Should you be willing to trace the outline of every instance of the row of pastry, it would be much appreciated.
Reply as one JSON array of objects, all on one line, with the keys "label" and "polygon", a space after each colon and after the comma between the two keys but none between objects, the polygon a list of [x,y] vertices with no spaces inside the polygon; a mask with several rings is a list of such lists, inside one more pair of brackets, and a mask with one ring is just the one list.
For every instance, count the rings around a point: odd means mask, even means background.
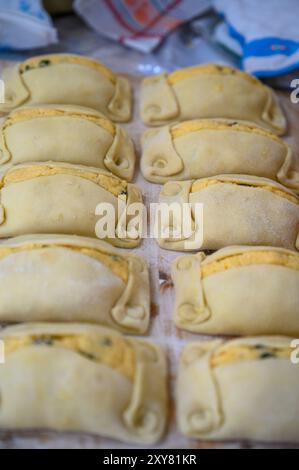
[{"label": "row of pastry", "polygon": [[[299,176],[298,163],[290,146],[276,135],[267,130],[248,122],[225,119],[198,119],[178,123],[146,131],[142,138],[141,170],[145,178],[154,183],[164,183],[170,180],[185,180],[206,178],[221,174],[243,174],[270,179],[287,187],[295,192],[299,192]],[[13,165],[27,164],[31,162],[64,162],[68,164],[88,166],[109,171],[119,178],[131,181],[134,175],[135,155],[133,143],[126,131],[95,110],[79,106],[50,104],[25,106],[16,109],[7,116],[1,126],[0,147],[0,166],[5,169]]]},{"label": "row of pastry", "polygon": [[[0,321],[5,322],[45,321],[94,323],[110,327],[124,333],[145,334],[148,330],[150,318],[150,292],[148,267],[141,256],[118,249],[100,240],[68,235],[40,235],[22,236],[8,239],[0,244]],[[221,249],[206,257],[203,252],[180,256],[172,263],[172,276],[175,288],[175,299],[174,320],[178,328],[205,334],[250,335],[280,334],[299,335],[299,253],[284,248],[260,246],[240,246]]]},{"label": "row of pastry", "polygon": [[[262,245],[284,247],[290,249],[298,249],[299,219],[299,201],[298,194],[299,182],[298,161],[289,146],[276,136],[261,128],[248,124],[226,120],[196,120],[147,131],[144,136],[141,163],[144,175],[151,181],[166,182],[160,194],[160,202],[175,203],[204,204],[203,244],[193,247],[214,250],[230,245]],[[56,233],[75,234],[93,237],[98,217],[94,210],[99,202],[107,202],[117,207],[118,196],[125,196],[126,206],[142,200],[141,190],[129,181],[133,178],[135,158],[133,143],[125,131],[100,114],[88,109],[63,105],[40,105],[33,107],[21,107],[7,116],[2,124],[0,140],[0,164],[1,168],[0,197],[0,238],[28,233]],[[163,248],[183,250],[186,239],[164,239],[158,240]],[[109,241],[119,246],[130,247],[136,246],[141,239],[120,238],[116,236]]]},{"label": "row of pastry", "polygon": [[[7,73],[7,101],[1,109],[9,110],[20,105],[27,105],[12,112],[3,123],[1,137],[1,161],[4,170],[1,181],[1,237],[30,234],[5,241],[0,247],[0,319],[4,321],[39,322],[55,321],[60,323],[30,323],[4,329],[1,333],[5,346],[5,363],[0,368],[0,427],[5,428],[44,428],[92,432],[130,442],[154,443],[163,435],[167,419],[167,371],[165,353],[151,342],[125,337],[116,332],[142,334],[147,330],[149,321],[149,290],[148,271],[143,258],[121,251],[104,242],[83,236],[94,237],[95,218],[94,207],[100,200],[113,203],[121,193],[131,202],[141,200],[140,190],[131,183],[135,158],[132,142],[123,129],[111,121],[127,121],[131,113],[131,100],[128,83],[99,63],[86,58],[66,54],[29,59]],[[236,243],[253,246],[227,248],[205,258],[202,254],[180,257],[173,263],[173,277],[176,288],[175,322],[177,326],[194,332],[256,335],[283,334],[287,336],[191,343],[183,351],[178,374],[176,399],[178,422],[181,431],[187,436],[211,439],[236,438],[289,441],[298,441],[298,377],[291,362],[291,337],[298,332],[298,253],[299,211],[296,193],[298,182],[293,154],[286,144],[268,130],[281,135],[286,123],[271,91],[254,78],[226,67],[204,66],[144,80],[141,96],[141,115],[147,124],[163,124],[174,120],[197,119],[146,132],[143,141],[142,169],[145,176],[156,183],[168,181],[161,193],[161,201],[204,202],[208,219],[204,223],[204,248],[215,249]],[[111,239],[112,245],[135,247],[138,241]],[[183,249],[171,240],[161,240],[161,246],[173,249]],[[200,158],[194,158],[194,149],[203,149]],[[82,322],[102,324],[106,327],[86,325]],[[248,120],[269,130],[239,120]],[[238,172],[253,176],[237,176]]]},{"label": "row of pastry", "polygon": [[[286,121],[272,90],[250,75],[230,67],[215,65],[202,65],[144,79],[141,85],[140,114],[146,124],[168,126],[146,132],[143,139],[142,169],[144,176],[152,182],[163,183],[173,178],[177,180],[209,177],[218,174],[245,174],[269,178],[298,191],[298,170],[292,150],[276,136],[285,133]],[[1,138],[1,163],[21,164],[30,161],[61,161],[62,155],[66,163],[87,165],[105,169],[126,180],[132,180],[135,158],[132,143],[124,130],[112,122],[121,122],[130,120],[132,113],[132,97],[128,81],[113,72],[102,64],[86,57],[67,54],[57,54],[31,58],[4,71],[5,91],[5,102],[0,105],[0,112],[7,112],[19,107],[23,107],[11,114],[3,126]],[[40,156],[36,158],[36,149],[31,148],[34,127],[40,133]],[[46,144],[53,140],[53,136],[64,141],[64,156],[60,144],[55,149]],[[74,139],[67,139],[71,132]],[[49,154],[42,148],[45,144]],[[20,137],[16,139],[16,132]]]},{"label": "row of pastry", "polygon": [[[117,250],[110,244],[78,235],[95,237],[96,205],[100,202],[111,203],[116,209],[118,196],[123,195],[131,202],[141,198],[141,190],[129,183],[134,173],[135,157],[133,143],[125,131],[112,121],[128,120],[131,112],[130,92],[127,81],[118,77],[101,64],[88,58],[62,55],[34,58],[7,71],[4,76],[6,99],[0,110],[7,111],[16,107],[3,121],[1,129],[1,237],[19,235],[0,244],[0,271],[2,294],[0,321],[21,322],[19,326],[11,326],[1,330],[3,345],[4,363],[0,365],[0,429],[46,429],[89,432],[129,442],[152,442],[158,440],[164,431],[167,410],[166,363],[163,352],[153,344],[130,339],[115,332],[146,333],[149,321],[149,283],[147,266],[141,257]],[[119,246],[132,246],[136,242],[124,240]],[[157,381],[150,380],[154,374]]]},{"label": "row of pastry", "polygon": [[[298,248],[298,197],[299,179],[299,163],[292,149],[276,135],[284,132],[286,127],[285,119],[273,92],[254,77],[228,67],[212,65],[203,65],[177,71],[171,74],[147,78],[141,84],[141,116],[147,124],[169,123],[165,127],[147,130],[142,139],[141,170],[148,180],[157,183],[166,183],[161,193],[162,202],[204,203],[205,213],[203,244],[194,248],[215,249],[234,244],[278,246],[294,249]],[[115,207],[118,195],[126,196],[128,204],[141,200],[141,192],[137,186],[130,183],[134,173],[135,155],[133,143],[125,130],[110,120],[123,121],[130,119],[132,101],[128,82],[98,62],[84,57],[61,54],[31,58],[9,70],[5,77],[6,101],[0,110],[9,110],[21,105],[7,116],[2,125],[0,139],[1,193],[0,237],[14,236],[26,233],[74,233],[84,236],[93,236],[97,218],[94,209],[98,201],[111,203]],[[165,248],[183,249],[185,240],[161,239],[160,244]],[[109,240],[119,246],[132,247],[137,245],[138,239],[116,239]]]},{"label": "row of pastry", "polygon": [[[158,125],[198,118],[227,118],[250,121],[268,129],[279,135],[286,131],[286,121],[272,90],[254,77],[231,67],[209,64],[181,69],[169,74],[164,74],[144,79],[141,86],[140,109],[141,118],[147,125]],[[5,93],[5,102],[1,104],[1,111],[7,112],[22,105],[47,104],[63,104],[85,106],[100,112],[116,123],[130,121],[132,114],[132,97],[128,81],[97,61],[86,57],[68,54],[53,54],[30,58],[4,71]]]},{"label": "row of pastry", "polygon": [[[5,364],[0,364],[0,389],[1,395],[0,428],[16,430],[33,429],[49,429],[59,431],[79,431],[139,444],[154,444],[164,435],[167,426],[169,405],[167,363],[164,351],[154,343],[121,335],[112,329],[84,324],[29,323],[5,328],[1,331],[1,339],[5,342],[6,356]],[[299,440],[298,427],[299,411],[298,394],[299,378],[290,359],[293,353],[291,338],[280,336],[259,336],[227,341],[221,340],[188,343],[182,352],[177,375],[175,405],[179,430],[188,437],[210,440],[231,439],[252,439],[264,441],[295,442]]]},{"label": "row of pastry", "polygon": [[[133,143],[126,131],[114,121],[127,121],[131,117],[132,99],[129,83],[99,62],[85,57],[66,54],[32,57],[4,71],[5,93],[5,103],[0,106],[0,111],[11,111],[4,119],[1,126],[0,149],[1,181],[0,187],[1,207],[1,238],[34,233],[47,234],[64,234],[96,237],[95,229],[98,218],[96,208],[99,203],[109,203],[117,213],[119,196],[127,205],[141,200],[141,191],[136,185],[128,183],[133,177],[136,157]],[[112,237],[108,240],[117,246],[134,247],[140,240]],[[115,222],[115,231],[120,223],[121,213]]]},{"label": "row of pastry", "polygon": [[[255,439],[269,441],[298,441],[299,415],[290,411],[298,408],[299,369],[298,341],[291,336],[296,335],[299,316],[299,205],[299,161],[286,143],[278,138],[286,130],[286,121],[273,92],[255,78],[224,66],[207,65],[175,71],[171,74],[146,79],[141,90],[141,115],[147,124],[165,124],[162,128],[149,130],[143,135],[141,168],[146,178],[155,183],[165,183],[159,200],[168,204],[190,205],[193,224],[191,236],[171,236],[180,232],[181,219],[174,218],[166,223],[170,236],[159,240],[160,247],[187,252],[187,239],[193,239],[192,249],[219,250],[208,256],[201,252],[178,257],[171,265],[175,291],[174,321],[177,327],[196,333],[224,335],[260,335],[244,339],[191,342],[183,350],[180,361],[176,390],[177,417],[180,430],[187,436],[202,439]],[[203,229],[196,245],[197,222],[194,209],[197,202],[203,206]]]}]

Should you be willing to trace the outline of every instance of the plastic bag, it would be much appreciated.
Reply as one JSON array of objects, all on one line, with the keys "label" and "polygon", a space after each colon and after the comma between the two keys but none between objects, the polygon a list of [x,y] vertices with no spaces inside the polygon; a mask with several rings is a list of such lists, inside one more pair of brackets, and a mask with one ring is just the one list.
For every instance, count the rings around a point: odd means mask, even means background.
[{"label": "plastic bag", "polygon": [[180,25],[194,17],[207,11],[211,6],[211,0],[165,0],[161,1],[151,0],[123,0],[125,1],[113,0],[106,1],[98,0],[75,0],[74,5],[75,11],[96,31],[102,35],[141,52],[146,53],[154,50],[170,32],[174,30]]},{"label": "plastic bag", "polygon": [[53,25],[50,17],[44,9],[40,0],[0,0],[0,50],[4,50],[17,49],[21,50],[47,46],[57,42],[57,32]]}]

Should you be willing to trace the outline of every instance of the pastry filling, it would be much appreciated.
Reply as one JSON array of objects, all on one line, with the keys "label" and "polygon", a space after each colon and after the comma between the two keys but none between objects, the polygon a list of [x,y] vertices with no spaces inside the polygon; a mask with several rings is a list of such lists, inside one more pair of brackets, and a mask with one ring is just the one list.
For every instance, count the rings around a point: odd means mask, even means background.
[{"label": "pastry filling", "polygon": [[247,345],[243,344],[234,346],[229,346],[214,353],[211,358],[211,366],[214,367],[242,361],[249,361],[269,359],[290,359],[291,349],[287,347],[272,347],[262,344],[257,343],[252,345],[248,344]]},{"label": "pastry filling", "polygon": [[134,350],[128,341],[121,337],[107,334],[102,336],[98,334],[88,333],[53,334],[32,334],[25,336],[12,336],[4,338],[5,346],[5,352],[7,355],[13,353],[22,348],[34,345],[37,347],[53,347],[67,349],[75,352],[90,360],[100,363],[117,371],[133,382],[136,366],[136,355]]},{"label": "pastry filling", "polygon": [[190,67],[185,68],[177,70],[167,75],[167,80],[170,85],[174,85],[178,82],[187,78],[201,74],[208,74],[235,75],[241,77],[254,84],[262,86],[262,84],[254,77],[246,73],[236,69],[226,66],[219,65],[213,64],[204,64],[206,65],[201,65]]},{"label": "pastry filling", "polygon": [[184,122],[183,122],[173,126],[171,129],[171,134],[174,139],[185,135],[189,133],[207,129],[212,130],[229,130],[245,132],[256,134],[266,137],[270,138],[280,143],[283,143],[277,136],[268,131],[250,124],[244,124],[240,122],[236,121],[226,122],[214,120],[193,120]]},{"label": "pastry filling", "polygon": [[20,73],[22,74],[28,71],[35,69],[42,68],[50,66],[64,63],[68,63],[80,65],[93,69],[105,76],[108,80],[114,84],[116,83],[116,76],[109,68],[98,62],[89,58],[83,56],[69,55],[61,55],[47,55],[35,57],[26,60],[20,64]]},{"label": "pastry filling", "polygon": [[90,121],[94,123],[105,130],[114,137],[115,133],[115,128],[114,124],[103,116],[97,116],[93,114],[89,114],[78,111],[50,108],[35,108],[33,109],[26,108],[17,110],[9,115],[4,124],[3,127],[4,130],[9,127],[20,122],[26,121],[37,118],[60,117],[74,117]]},{"label": "pastry filling", "polygon": [[112,194],[117,197],[121,195],[127,195],[127,182],[116,177],[77,168],[65,167],[55,167],[49,166],[35,165],[16,169],[11,169],[2,179],[1,188],[10,184],[22,182],[39,177],[44,177],[60,175],[65,175],[74,176],[86,179],[98,185]]},{"label": "pastry filling", "polygon": [[74,245],[60,244],[40,243],[34,242],[36,243],[29,243],[18,246],[10,246],[0,245],[0,260],[12,254],[38,249],[57,248],[61,248],[71,250],[94,259],[105,265],[108,268],[125,283],[128,283],[129,271],[128,261],[123,257],[117,254],[110,254],[95,248],[83,247]]},{"label": "pastry filling", "polygon": [[201,265],[201,272],[202,278],[225,271],[232,268],[238,268],[251,265],[265,264],[281,266],[299,271],[299,254],[295,253],[288,253],[276,251],[264,250],[266,251],[250,251],[228,255],[225,257],[205,263],[204,261]]},{"label": "pastry filling", "polygon": [[280,197],[282,197],[296,204],[299,204],[299,198],[295,194],[291,194],[281,189],[266,183],[256,183],[244,181],[237,181],[231,180],[227,178],[223,179],[219,178],[220,179],[203,179],[195,181],[192,185],[191,190],[192,193],[205,189],[210,186],[218,184],[229,184],[241,186],[245,186],[255,188],[259,188],[267,190],[271,192]]}]

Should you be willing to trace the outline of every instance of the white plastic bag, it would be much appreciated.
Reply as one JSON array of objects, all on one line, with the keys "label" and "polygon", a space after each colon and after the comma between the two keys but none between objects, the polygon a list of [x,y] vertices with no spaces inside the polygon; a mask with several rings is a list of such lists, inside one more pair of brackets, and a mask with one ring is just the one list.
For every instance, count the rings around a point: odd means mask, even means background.
[{"label": "white plastic bag", "polygon": [[0,50],[4,50],[17,49],[21,50],[47,46],[57,42],[57,33],[48,14],[43,8],[41,0],[0,0]]},{"label": "white plastic bag", "polygon": [[168,0],[159,1],[153,0],[136,0],[126,1],[112,0],[108,1],[96,0],[75,0],[74,5],[74,9],[84,20],[89,25],[100,34],[113,40],[144,53],[148,53],[154,50],[163,40],[168,34],[179,26],[193,17],[201,14],[207,11],[211,5],[211,0],[182,0],[178,1]]}]

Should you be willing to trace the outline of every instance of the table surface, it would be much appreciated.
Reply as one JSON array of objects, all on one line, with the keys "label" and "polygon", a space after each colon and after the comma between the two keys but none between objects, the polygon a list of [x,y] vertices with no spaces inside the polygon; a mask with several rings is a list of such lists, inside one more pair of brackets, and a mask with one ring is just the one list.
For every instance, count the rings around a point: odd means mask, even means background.
[{"label": "table surface", "polygon": [[[252,442],[211,442],[185,439],[178,431],[176,425],[174,399],[175,382],[179,355],[184,345],[191,340],[201,340],[208,339],[208,336],[196,335],[177,329],[172,320],[172,316],[174,300],[174,291],[170,275],[170,265],[173,259],[180,255],[180,252],[173,252],[161,249],[155,240],[147,238],[143,240],[140,246],[133,251],[143,256],[148,262],[150,268],[151,284],[151,324],[147,337],[162,345],[168,356],[171,399],[169,417],[169,424],[163,440],[151,448],[181,448],[186,449],[209,448],[231,448],[294,447],[294,445],[286,445]],[[8,431],[2,430],[0,434],[0,448],[84,448],[113,449],[138,448],[138,446],[127,445],[118,441],[81,433],[61,433],[45,431]],[[141,175],[138,162],[140,155],[140,137],[145,128],[139,118],[138,106],[140,77],[128,76],[134,92],[134,115],[131,122],[123,125],[134,140],[137,154],[137,166],[134,181],[142,188],[145,202],[147,206],[153,202],[157,202],[161,186],[149,183]],[[289,92],[277,92],[281,103],[288,119],[288,133],[284,138],[294,149],[299,159],[299,104],[291,104]],[[7,62],[0,61],[0,74]]]}]

